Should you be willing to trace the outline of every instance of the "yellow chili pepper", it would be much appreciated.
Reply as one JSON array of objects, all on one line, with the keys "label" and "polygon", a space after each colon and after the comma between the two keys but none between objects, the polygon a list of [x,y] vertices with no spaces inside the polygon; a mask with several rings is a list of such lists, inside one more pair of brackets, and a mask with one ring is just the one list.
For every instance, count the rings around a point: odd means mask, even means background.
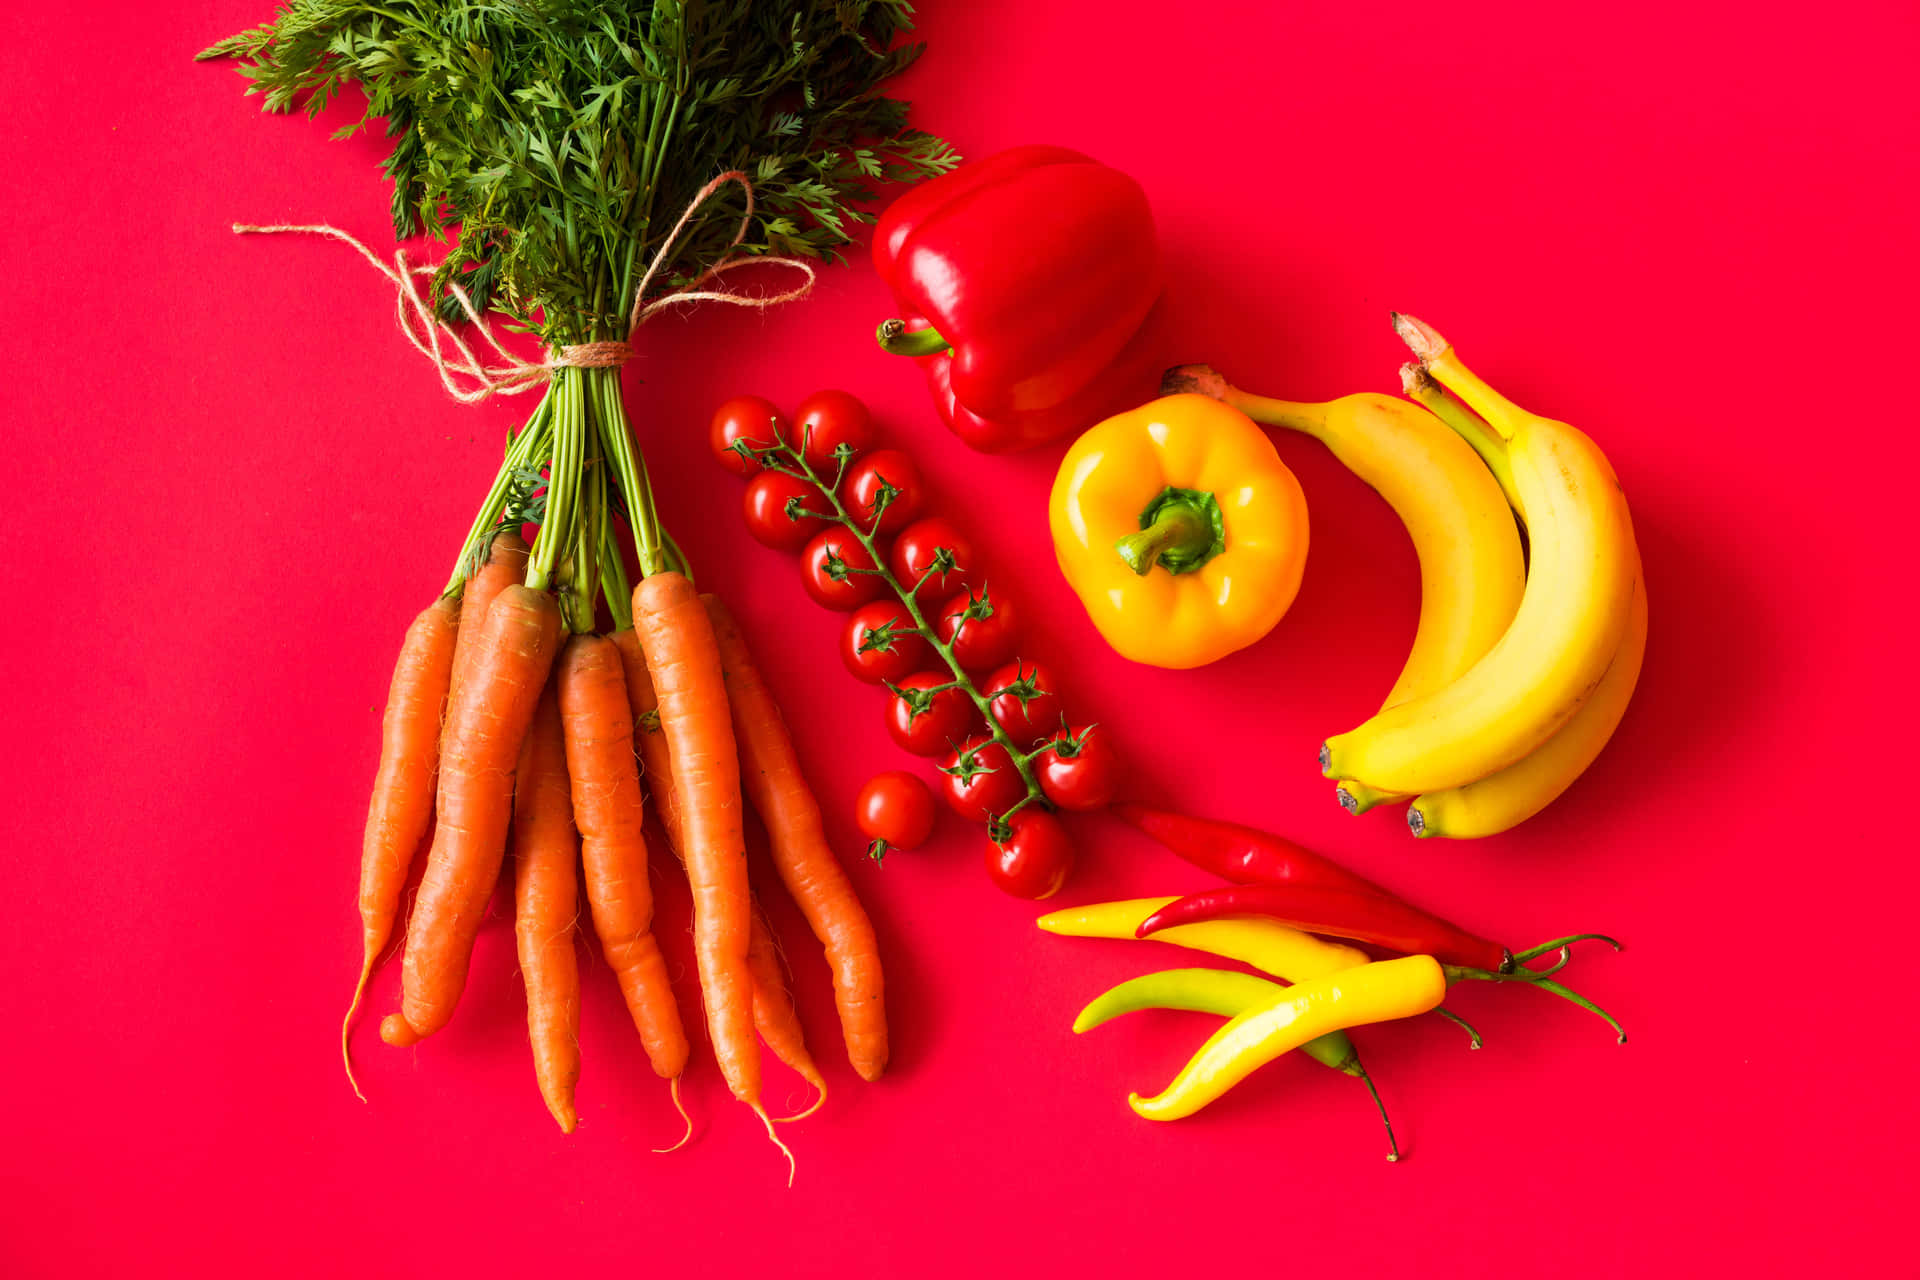
[{"label": "yellow chili pepper", "polygon": [[1259,1067],[1321,1035],[1359,1025],[1413,1016],[1437,1008],[1444,996],[1449,980],[1441,965],[1429,956],[1413,956],[1367,964],[1293,987],[1233,1018],[1207,1041],[1162,1093],[1149,1099],[1133,1093],[1128,1102],[1139,1115],[1153,1120],[1172,1120],[1190,1116],[1224,1094]]},{"label": "yellow chili pepper", "polygon": [[[1370,958],[1357,948],[1320,939],[1270,920],[1244,916],[1177,926],[1156,932],[1149,941],[1165,942],[1243,962],[1289,982],[1303,982],[1367,964]],[[1138,926],[1149,916],[1176,899],[1160,897],[1114,901],[1053,912],[1038,919],[1039,928],[1055,934],[1082,937],[1135,939]]]},{"label": "yellow chili pepper", "polygon": [[1065,454],[1050,499],[1050,527],[1060,567],[1105,639],[1124,657],[1150,665],[1185,669],[1209,663],[1263,638],[1283,616],[1298,590],[1307,549],[1307,511],[1301,488],[1263,431],[1239,411],[1206,396],[1188,394],[1165,397],[1102,422],[1085,432]]}]

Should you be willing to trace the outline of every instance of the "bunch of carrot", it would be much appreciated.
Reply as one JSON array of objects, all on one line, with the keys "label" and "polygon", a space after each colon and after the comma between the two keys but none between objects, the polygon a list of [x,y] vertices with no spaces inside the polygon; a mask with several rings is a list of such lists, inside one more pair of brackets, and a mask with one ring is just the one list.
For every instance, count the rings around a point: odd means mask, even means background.
[{"label": "bunch of carrot", "polygon": [[[575,1128],[580,988],[574,934],[582,881],[590,919],[655,1072],[677,1088],[691,1052],[652,923],[643,798],[649,793],[692,889],[697,967],[711,1041],[728,1088],[773,1130],[760,1096],[759,1038],[820,1093],[826,1093],[786,987],[775,942],[747,880],[742,792],[767,823],[774,866],[826,952],[849,1059],[863,1079],[877,1079],[888,1059],[882,977],[872,924],[830,847],[783,719],[723,603],[697,592],[678,549],[662,531],[619,395],[615,369],[559,368],[540,408],[512,443],[447,590],[410,625],[393,677],[365,836],[360,891],[364,957],[341,1042],[351,1081],[350,1034],[370,977],[392,938],[414,860],[426,861],[406,928],[401,1007],[380,1025],[386,1043],[406,1047],[446,1025],[464,988],[475,936],[512,844],[516,936],[538,1085],[562,1130]],[[642,576],[632,591],[613,516],[624,511]],[[531,547],[521,535],[527,523],[539,525]]]}]

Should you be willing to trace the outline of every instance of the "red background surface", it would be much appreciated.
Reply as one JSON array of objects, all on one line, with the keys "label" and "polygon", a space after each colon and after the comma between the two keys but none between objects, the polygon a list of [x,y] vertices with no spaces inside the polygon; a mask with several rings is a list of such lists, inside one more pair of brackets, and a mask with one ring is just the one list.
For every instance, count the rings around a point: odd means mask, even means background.
[{"label": "red background surface", "polygon": [[[1304,399],[1396,385],[1390,306],[1433,320],[1519,401],[1584,425],[1607,446],[1632,497],[1652,592],[1653,636],[1640,693],[1613,747],[1566,800],[1515,834],[1473,845],[1413,844],[1390,813],[1346,819],[1309,763],[1319,738],[1364,716],[1397,670],[1417,612],[1415,560],[1389,509],[1308,440],[1278,442],[1309,494],[1314,546],[1297,605],[1266,642],[1193,674],[1132,669],[1103,648],[1052,568],[1042,507],[1055,456],[973,457],[937,428],[913,368],[875,352],[868,334],[890,306],[865,261],[825,275],[813,301],[766,317],[712,309],[650,325],[627,391],[671,526],[756,639],[847,857],[858,861],[849,798],[872,770],[899,765],[871,696],[833,662],[835,620],[805,604],[789,562],[748,542],[699,429],[722,396],[851,387],[922,461],[1027,607],[1033,645],[1141,764],[1143,795],[1296,834],[1447,914],[1521,944],[1576,928],[1613,930],[1630,949],[1581,955],[1569,977],[1628,1023],[1632,1044],[1535,992],[1481,988],[1457,996],[1488,1047],[1431,1018],[1361,1037],[1411,1158],[1388,1166],[1376,1120],[1353,1082],[1291,1060],[1188,1123],[1137,1121],[1124,1094],[1165,1080],[1206,1029],[1198,1017],[1148,1015],[1075,1039],[1072,1011],[1112,981],[1181,960],[1160,947],[1047,939],[982,877],[976,836],[949,818],[927,850],[856,874],[884,941],[896,1058],[884,1082],[862,1086],[837,1051],[825,971],[789,909],[779,915],[831,1102],[791,1132],[798,1184],[701,1056],[687,1083],[699,1140],[658,1157],[679,1126],[597,961],[587,966],[580,1132],[560,1136],[534,1092],[507,920],[488,925],[458,1019],[415,1053],[357,1038],[369,1106],[341,1081],[335,1035],[355,956],[354,865],[390,660],[406,620],[438,586],[521,401],[459,408],[394,332],[384,283],[338,245],[232,237],[231,220],[328,220],[387,245],[375,143],[257,112],[231,71],[187,59],[268,9],[237,1],[121,9],[104,44],[46,8],[20,14],[2,47],[11,367],[0,383],[16,520],[7,665],[13,801],[0,823],[9,905],[0,934],[0,1272],[12,1276],[216,1273],[447,1275],[575,1264],[661,1275],[1207,1274],[1227,1266],[1430,1275],[1904,1270],[1913,1124],[1910,911],[1912,341],[1915,21],[1910,5],[1860,6],[1771,21],[1750,6],[1161,6],[928,3],[915,118],[975,157],[1026,140],[1081,146],[1145,183],[1175,275],[1165,305],[1180,357],[1211,360],[1246,385]],[[1109,820],[1084,821],[1084,867],[1061,902],[1198,887],[1207,879]],[[660,929],[685,957],[686,892],[666,887]],[[396,1000],[397,965],[375,987],[376,1013]],[[770,1072],[772,1100],[799,1099],[797,1081]]]}]

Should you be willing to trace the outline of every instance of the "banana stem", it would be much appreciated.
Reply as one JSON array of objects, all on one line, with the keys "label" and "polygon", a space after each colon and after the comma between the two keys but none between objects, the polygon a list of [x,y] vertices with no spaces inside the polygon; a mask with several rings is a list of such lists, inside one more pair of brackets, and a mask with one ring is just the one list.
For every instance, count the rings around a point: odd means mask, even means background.
[{"label": "banana stem", "polygon": [[1200,394],[1215,399],[1239,411],[1255,422],[1301,432],[1326,443],[1326,405],[1282,400],[1246,392],[1230,383],[1208,364],[1191,364],[1167,369],[1163,375],[1160,389],[1161,395]]},{"label": "banana stem", "polygon": [[1462,363],[1448,341],[1430,326],[1413,317],[1393,312],[1392,321],[1395,330],[1416,356],[1423,367],[1482,416],[1500,437],[1508,440],[1533,416],[1493,389]]},{"label": "banana stem", "polygon": [[1509,455],[1504,440],[1484,421],[1438,383],[1428,371],[1417,364],[1409,363],[1401,368],[1402,392],[1432,413],[1457,434],[1480,456],[1496,479],[1514,512],[1525,524],[1525,515],[1514,479]]}]

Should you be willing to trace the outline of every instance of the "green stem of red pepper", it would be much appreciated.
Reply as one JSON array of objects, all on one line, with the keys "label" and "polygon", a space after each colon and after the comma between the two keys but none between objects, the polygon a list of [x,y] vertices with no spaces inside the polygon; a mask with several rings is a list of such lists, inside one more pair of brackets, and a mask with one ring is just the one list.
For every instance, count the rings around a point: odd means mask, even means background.
[{"label": "green stem of red pepper", "polygon": [[922,357],[939,354],[951,349],[950,343],[936,330],[926,327],[916,330],[908,330],[904,321],[895,318],[881,322],[876,331],[876,339],[881,348],[890,354],[911,357]]}]

